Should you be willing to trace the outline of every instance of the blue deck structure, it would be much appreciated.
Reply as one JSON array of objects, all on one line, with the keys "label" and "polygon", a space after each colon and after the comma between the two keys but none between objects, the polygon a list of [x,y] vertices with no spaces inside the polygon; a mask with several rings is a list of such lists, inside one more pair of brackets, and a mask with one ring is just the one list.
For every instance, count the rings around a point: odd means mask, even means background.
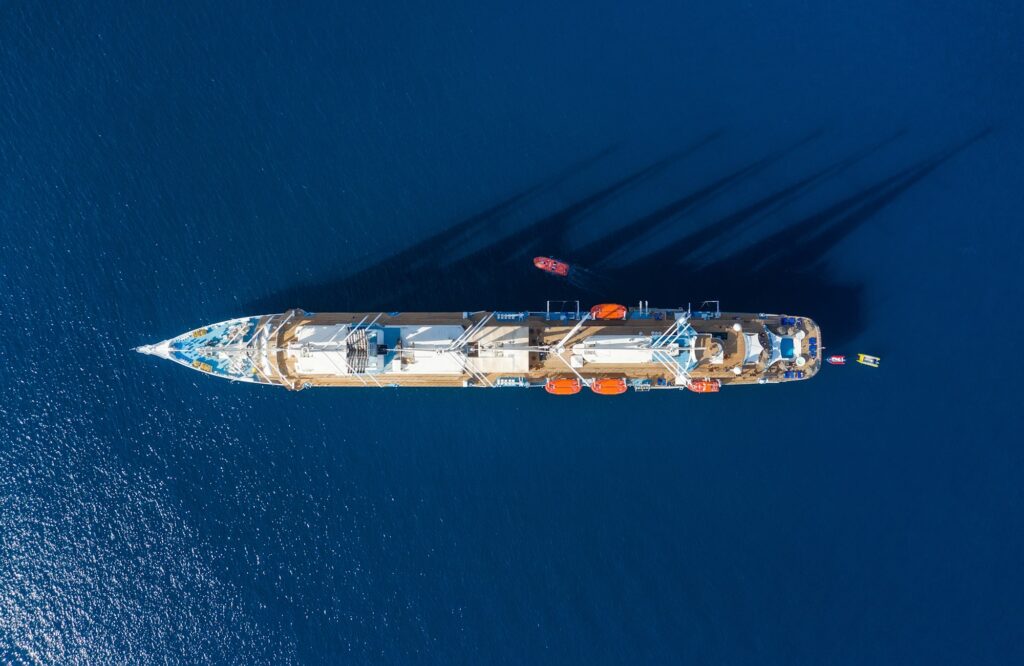
[{"label": "blue deck structure", "polygon": [[261,317],[255,316],[228,320],[193,330],[155,345],[140,346],[139,351],[163,357],[202,372],[232,380],[260,383],[270,383],[263,376],[254,355],[246,353],[258,335],[266,335],[269,330],[260,328]]}]

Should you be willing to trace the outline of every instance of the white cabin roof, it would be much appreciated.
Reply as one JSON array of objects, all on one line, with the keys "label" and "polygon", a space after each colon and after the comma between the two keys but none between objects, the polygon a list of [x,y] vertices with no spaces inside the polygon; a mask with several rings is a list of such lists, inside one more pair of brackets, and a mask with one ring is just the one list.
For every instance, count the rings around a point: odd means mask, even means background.
[{"label": "white cabin roof", "polygon": [[[476,357],[470,359],[471,368],[483,373],[525,373],[529,371],[529,351],[525,348],[529,343],[529,330],[527,326],[497,326],[495,327],[486,327],[477,335],[473,337],[473,342],[481,346]],[[509,350],[505,347],[516,347]]]},{"label": "white cabin roof", "polygon": [[[592,335],[580,343],[574,344],[571,349],[573,355],[581,357],[586,363],[632,364],[652,363],[653,349],[647,348],[651,343],[651,338],[647,336]],[[678,354],[678,345],[672,344],[661,350],[671,356]]]},{"label": "white cabin roof", "polygon": [[[346,337],[348,330],[348,325],[340,324],[336,325],[303,325],[296,328],[294,340],[289,344],[285,353],[287,357],[294,360],[296,372],[303,375],[343,375],[350,374],[347,370],[345,349],[338,343]],[[327,344],[339,346],[339,350],[325,350]]]},{"label": "white cabin roof", "polygon": [[463,374],[462,363],[454,354],[441,352],[465,332],[465,327],[450,325],[399,326],[403,350],[402,357],[404,362],[394,364],[393,369],[403,374]]}]

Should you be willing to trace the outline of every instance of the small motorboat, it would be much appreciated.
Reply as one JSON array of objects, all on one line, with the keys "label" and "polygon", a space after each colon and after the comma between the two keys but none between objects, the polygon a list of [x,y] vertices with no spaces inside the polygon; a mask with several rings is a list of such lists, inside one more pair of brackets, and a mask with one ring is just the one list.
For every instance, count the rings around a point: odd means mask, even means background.
[{"label": "small motorboat", "polygon": [[878,368],[880,363],[880,358],[878,357],[865,354],[858,354],[857,362],[861,364],[866,365],[870,367]]},{"label": "small motorboat", "polygon": [[545,385],[545,390],[549,393],[555,395],[573,395],[580,392],[582,385],[578,378],[550,378]]},{"label": "small motorboat", "polygon": [[843,355],[831,355],[826,358],[826,360],[829,364],[836,365],[846,365],[846,357]]},{"label": "small motorboat", "polygon": [[592,318],[598,320],[623,320],[627,318],[628,310],[625,306],[617,304],[599,304],[591,308],[590,313]]},{"label": "small motorboat", "polygon": [[600,378],[590,383],[589,387],[594,393],[602,395],[618,395],[626,392],[628,387],[625,378]]},{"label": "small motorboat", "polygon": [[690,381],[687,387],[690,391],[697,393],[710,393],[719,392],[721,385],[720,380],[714,379],[696,379]]},{"label": "small motorboat", "polygon": [[546,272],[563,277],[568,276],[571,266],[566,263],[558,260],[552,257],[535,257],[533,261],[535,267]]}]

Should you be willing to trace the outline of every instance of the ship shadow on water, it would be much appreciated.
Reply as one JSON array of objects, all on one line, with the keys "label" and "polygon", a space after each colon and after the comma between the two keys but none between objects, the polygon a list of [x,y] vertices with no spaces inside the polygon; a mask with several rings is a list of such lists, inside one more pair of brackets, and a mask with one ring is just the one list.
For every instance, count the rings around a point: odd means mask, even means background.
[{"label": "ship shadow on water", "polygon": [[[806,193],[870,157],[903,136],[901,131],[762,197],[713,222],[671,235],[674,227],[684,227],[686,214],[722,195],[820,136],[816,131],[787,147],[769,154],[581,246],[572,242],[573,230],[593,212],[715,141],[723,133],[713,132],[674,153],[501,237],[494,238],[495,229],[528,204],[595,165],[615,150],[614,146],[577,163],[544,183],[533,186],[403,250],[349,274],[321,282],[295,285],[246,305],[248,312],[268,313],[299,306],[312,311],[538,309],[550,298],[579,299],[584,306],[597,302],[634,303],[641,298],[661,307],[685,305],[681,300],[719,299],[726,309],[737,311],[773,311],[812,316],[824,327],[831,345],[840,345],[863,330],[863,283],[838,279],[830,269],[826,255],[851,234],[949,160],[991,132],[989,128],[887,176],[810,214],[783,224],[735,248],[723,249],[769,220]],[[557,282],[531,265],[530,257],[549,254],[589,268],[587,280]],[[626,252],[634,239],[646,239],[655,250]]]}]

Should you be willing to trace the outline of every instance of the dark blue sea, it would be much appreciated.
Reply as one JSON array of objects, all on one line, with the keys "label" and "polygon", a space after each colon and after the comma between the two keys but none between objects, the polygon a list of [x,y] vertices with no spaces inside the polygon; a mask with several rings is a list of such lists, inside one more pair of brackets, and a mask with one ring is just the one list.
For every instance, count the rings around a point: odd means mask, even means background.
[{"label": "dark blue sea", "polygon": [[[1024,661],[1024,454],[1021,438],[1024,208],[1024,10],[1019,2],[605,2],[248,2],[122,3],[5,2],[0,7],[0,662],[16,664],[1018,664]],[[548,299],[678,306],[719,298],[724,309],[812,316],[822,325],[827,353],[879,354],[882,367],[827,367],[813,381],[702,396],[669,392],[553,399],[542,391],[311,390],[300,393],[209,378],[131,350],[225,318],[287,310],[543,309]],[[552,254],[590,270],[585,285],[558,282],[531,267],[537,254]]]}]

